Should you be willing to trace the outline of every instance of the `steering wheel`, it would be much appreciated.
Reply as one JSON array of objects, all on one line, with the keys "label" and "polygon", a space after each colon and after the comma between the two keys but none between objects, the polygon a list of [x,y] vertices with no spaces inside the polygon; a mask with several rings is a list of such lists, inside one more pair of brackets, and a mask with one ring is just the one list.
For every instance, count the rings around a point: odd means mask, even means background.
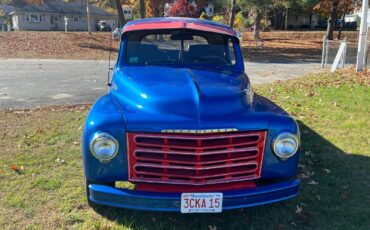
[{"label": "steering wheel", "polygon": [[203,56],[202,59],[215,61],[216,64],[227,64],[226,60],[223,58],[219,56],[213,55],[206,55],[208,56]]}]

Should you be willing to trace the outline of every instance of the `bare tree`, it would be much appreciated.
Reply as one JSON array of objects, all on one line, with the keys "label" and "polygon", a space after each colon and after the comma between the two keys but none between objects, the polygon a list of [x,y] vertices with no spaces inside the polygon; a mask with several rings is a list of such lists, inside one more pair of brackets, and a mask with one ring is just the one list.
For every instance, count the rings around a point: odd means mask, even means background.
[{"label": "bare tree", "polygon": [[145,0],[140,0],[140,14],[141,18],[145,18],[146,16],[146,11]]},{"label": "bare tree", "polygon": [[229,19],[229,27],[233,28],[235,19],[236,7],[236,0],[231,0],[230,16]]},{"label": "bare tree", "polygon": [[260,33],[260,28],[262,16],[260,11],[258,10],[257,9],[254,13],[255,23],[254,21],[253,30],[253,36],[255,40],[256,41],[257,41],[261,40]]},{"label": "bare tree", "polygon": [[327,39],[329,40],[333,40],[333,34],[335,25],[335,21],[337,16],[337,12],[339,3],[339,0],[334,0],[331,2],[330,11],[330,17],[328,21],[327,34]]},{"label": "bare tree", "polygon": [[125,23],[125,18],[123,12],[122,5],[120,0],[115,0],[116,6],[118,12],[119,20],[118,27],[122,27]]}]

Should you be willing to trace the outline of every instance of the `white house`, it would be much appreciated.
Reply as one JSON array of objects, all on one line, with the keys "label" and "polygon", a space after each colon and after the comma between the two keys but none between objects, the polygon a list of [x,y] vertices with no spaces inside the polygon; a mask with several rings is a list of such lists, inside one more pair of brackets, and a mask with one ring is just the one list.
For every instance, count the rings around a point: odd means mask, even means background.
[{"label": "white house", "polygon": [[214,5],[212,3],[208,3],[207,6],[204,7],[204,10],[208,17],[213,17],[214,15]]},{"label": "white house", "polygon": [[[88,27],[87,24],[87,19],[86,4],[80,3],[68,3],[60,1],[56,1],[54,2],[45,2],[44,4],[36,5],[27,5],[20,7],[14,7],[14,11],[9,13],[12,19],[12,26],[13,30],[35,30],[39,31],[54,30],[64,30],[65,24],[64,18],[68,18],[68,30],[73,31],[86,31]],[[96,26],[100,20],[117,20],[116,16],[109,13],[104,10],[90,5],[90,21],[92,30],[96,30]]]},{"label": "white house", "polygon": [[123,13],[126,21],[127,20],[132,20],[133,18],[133,10],[130,6],[124,5],[122,5]]},{"label": "white house", "polygon": [[[370,10],[369,8],[367,15],[367,23],[369,27],[370,25]],[[360,8],[359,11],[358,11],[353,14],[359,16],[357,17],[361,19],[362,15],[362,12]]]},{"label": "white house", "polygon": [[289,14],[288,17],[288,27],[291,28],[299,28],[303,27],[312,28],[316,27],[319,23],[320,17],[320,15],[316,13],[313,13],[312,15],[301,13],[297,14],[297,13],[293,14]]}]

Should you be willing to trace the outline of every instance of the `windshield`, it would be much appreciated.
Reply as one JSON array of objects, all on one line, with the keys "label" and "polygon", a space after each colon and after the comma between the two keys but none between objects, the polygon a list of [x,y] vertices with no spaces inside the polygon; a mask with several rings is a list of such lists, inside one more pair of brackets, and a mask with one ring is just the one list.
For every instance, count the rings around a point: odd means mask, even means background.
[{"label": "windshield", "polygon": [[181,65],[188,64],[201,64],[219,66],[232,66],[236,64],[236,59],[234,49],[233,37],[225,35],[200,31],[184,30],[168,30],[166,31],[136,31],[130,32],[127,36],[127,42],[125,52],[125,62],[129,65],[150,65],[173,64],[177,64]]}]

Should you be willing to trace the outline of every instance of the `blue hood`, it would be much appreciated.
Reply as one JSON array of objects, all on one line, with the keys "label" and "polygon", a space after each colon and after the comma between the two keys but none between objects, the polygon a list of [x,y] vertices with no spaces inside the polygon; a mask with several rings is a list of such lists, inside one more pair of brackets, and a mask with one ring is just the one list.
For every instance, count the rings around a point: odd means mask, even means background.
[{"label": "blue hood", "polygon": [[[232,128],[241,129],[245,120],[250,114],[252,100],[250,92],[249,81],[244,72],[240,72],[207,70],[202,70],[183,68],[153,66],[141,67],[126,67],[116,70],[114,78],[112,82],[111,93],[114,99],[122,111],[125,121],[127,131],[153,131],[157,132],[166,129],[209,129]],[[266,125],[266,119],[254,117],[253,124],[257,126],[256,129]]]}]

